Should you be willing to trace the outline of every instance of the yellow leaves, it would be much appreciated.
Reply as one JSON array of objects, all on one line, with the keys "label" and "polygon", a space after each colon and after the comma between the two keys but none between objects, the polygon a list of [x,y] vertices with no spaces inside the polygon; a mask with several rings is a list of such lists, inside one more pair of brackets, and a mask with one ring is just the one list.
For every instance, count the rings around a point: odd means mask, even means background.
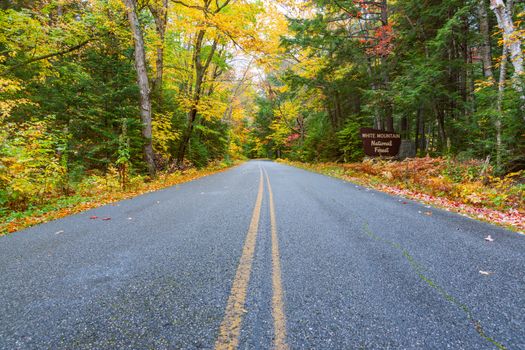
[{"label": "yellow leaves", "polygon": [[242,106],[234,102],[238,102],[239,101],[235,101],[231,104],[235,105],[232,108],[232,116],[231,114],[232,121],[236,122],[240,122],[244,120],[246,117],[244,108]]},{"label": "yellow leaves", "polygon": [[274,109],[274,114],[277,118],[275,119],[282,119],[286,123],[291,123],[299,115],[299,111],[300,107],[296,101],[286,100]]},{"label": "yellow leaves", "polygon": [[206,96],[201,99],[198,106],[199,114],[206,120],[219,119],[223,117],[228,106],[228,104],[222,100],[215,97],[217,96]]},{"label": "yellow leaves", "polygon": [[178,140],[180,136],[177,132],[173,130],[172,126],[171,115],[169,114],[156,114],[152,121],[152,137],[154,150],[159,153],[165,156],[169,157],[169,145]]},{"label": "yellow leaves", "polygon": [[340,66],[339,66],[330,77],[329,81],[335,81],[344,79],[348,77],[349,73],[351,73],[354,67],[353,64],[344,64]]},{"label": "yellow leaves", "polygon": [[[90,198],[79,198],[81,201],[66,207],[57,207],[56,209],[40,214],[33,213],[28,216],[21,215],[14,219],[7,217],[0,218],[0,235],[10,232],[14,232],[30,226],[84,211],[93,208],[112,203],[116,201],[134,197],[138,195],[193,180],[200,177],[223,171],[231,166],[224,163],[215,163],[206,168],[198,170],[194,169],[187,170],[183,173],[179,172],[168,174],[161,174],[156,180],[149,182],[145,182],[143,177],[133,177],[130,181],[133,185],[126,191],[119,190],[118,175],[116,169],[111,169],[107,176],[93,176],[87,179],[77,190],[77,195]],[[55,193],[56,198],[61,194]]]},{"label": "yellow leaves", "polygon": [[328,63],[326,57],[319,57],[311,55],[311,48],[302,52],[299,60],[300,62],[293,67],[294,71],[300,76],[306,79],[314,79],[318,75],[319,71],[326,67],[327,63]]},{"label": "yellow leaves", "polygon": [[60,156],[56,151],[57,145],[60,141],[48,131],[43,121],[18,124],[4,123],[3,128],[0,132],[0,155],[2,155],[2,166],[0,166],[0,187],[4,189],[2,199],[12,207],[23,207],[32,201],[37,202],[41,201],[51,192],[60,189],[66,171],[60,161]]},{"label": "yellow leaves", "polygon": [[475,92],[479,92],[487,88],[491,88],[494,86],[495,82],[493,78],[491,78],[493,77],[481,80],[476,80],[475,83]]},{"label": "yellow leaves", "polygon": [[19,80],[4,78],[0,77],[0,122],[2,122],[5,118],[9,116],[12,110],[17,107],[24,104],[28,104],[32,103],[27,99],[18,97],[17,98],[16,93],[20,92],[23,88]]}]

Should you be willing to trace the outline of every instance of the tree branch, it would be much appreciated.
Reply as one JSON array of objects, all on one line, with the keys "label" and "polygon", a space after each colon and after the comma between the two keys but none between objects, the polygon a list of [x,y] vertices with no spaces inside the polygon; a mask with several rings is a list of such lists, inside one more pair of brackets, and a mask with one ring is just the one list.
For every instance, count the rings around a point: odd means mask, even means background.
[{"label": "tree branch", "polygon": [[17,64],[6,69],[0,73],[0,77],[18,68],[26,66],[32,63],[50,58],[67,54],[80,49],[85,46],[92,41],[96,39],[90,38],[78,44],[61,51],[51,53],[35,57],[24,62]]}]

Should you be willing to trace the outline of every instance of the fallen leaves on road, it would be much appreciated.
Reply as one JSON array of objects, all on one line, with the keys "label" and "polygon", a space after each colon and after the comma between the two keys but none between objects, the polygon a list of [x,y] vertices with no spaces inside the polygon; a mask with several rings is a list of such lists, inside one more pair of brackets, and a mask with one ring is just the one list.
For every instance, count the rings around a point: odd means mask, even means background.
[{"label": "fallen leaves on road", "polygon": [[[17,212],[10,216],[0,217],[0,236],[7,233],[12,233],[31,226],[64,217],[125,199],[132,198],[139,195],[175,185],[191,181],[198,178],[224,171],[232,166],[222,163],[218,163],[207,168],[198,170],[193,168],[180,172],[159,175],[155,181],[141,183],[132,189],[121,191],[120,189],[96,188],[91,188],[87,193],[80,193],[83,197],[81,202],[70,204],[66,206],[37,213],[33,212]],[[89,219],[95,220],[100,217],[92,215]]]},{"label": "fallen leaves on road", "polygon": [[[444,158],[416,158],[400,162],[390,161],[365,161],[358,163],[339,164],[335,163],[323,163],[313,164],[283,160],[278,160],[284,163],[350,181],[358,185],[365,186],[400,197],[418,201],[425,204],[428,209],[430,205],[439,207],[447,211],[456,212],[468,217],[489,222],[513,229],[521,233],[525,232],[525,197],[515,184],[520,173],[511,174],[503,179],[490,176],[489,183],[485,185],[476,178],[470,180],[468,176],[462,176],[460,182],[454,182],[447,178],[447,170],[452,166],[464,172],[474,169],[476,164],[464,164],[457,162],[453,164]],[[381,175],[386,168],[395,175],[392,179],[387,179]],[[401,204],[409,204],[404,200]]]}]

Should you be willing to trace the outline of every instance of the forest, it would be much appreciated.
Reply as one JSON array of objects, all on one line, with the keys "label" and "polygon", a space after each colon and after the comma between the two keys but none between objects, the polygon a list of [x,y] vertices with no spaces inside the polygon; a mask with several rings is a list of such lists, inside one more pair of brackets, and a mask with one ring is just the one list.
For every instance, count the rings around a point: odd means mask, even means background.
[{"label": "forest", "polygon": [[[98,186],[131,187],[177,171],[227,165],[246,158],[284,158],[291,161],[348,163],[359,162],[364,158],[359,132],[361,126],[397,132],[414,147],[414,155],[462,161],[478,160],[490,167],[496,177],[525,170],[525,97],[523,47],[525,36],[525,3],[517,0],[305,0],[0,0],[0,214],[15,210],[21,211],[62,196],[73,196]],[[523,201],[523,184],[518,189]]]}]

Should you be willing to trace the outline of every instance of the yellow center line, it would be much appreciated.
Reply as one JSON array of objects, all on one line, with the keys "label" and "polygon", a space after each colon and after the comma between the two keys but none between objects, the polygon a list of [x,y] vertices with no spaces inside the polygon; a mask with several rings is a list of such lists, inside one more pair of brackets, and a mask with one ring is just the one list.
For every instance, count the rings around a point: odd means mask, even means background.
[{"label": "yellow center line", "polygon": [[265,169],[264,171],[266,177],[269,196],[270,217],[271,225],[272,255],[272,283],[273,287],[272,308],[272,312],[274,324],[274,349],[279,350],[289,349],[286,341],[286,319],[284,311],[283,291],[281,277],[281,270],[279,248],[275,211],[273,199],[273,194],[268,174]]},{"label": "yellow center line", "polygon": [[259,222],[263,195],[264,190],[263,185],[263,174],[260,168],[260,176],[258,193],[250,224],[243,248],[242,254],[240,260],[236,273],[226,308],[225,315],[219,329],[219,335],[214,348],[218,350],[227,349],[236,349],[238,345],[242,322],[243,315],[246,311],[244,308],[256,243]]}]

